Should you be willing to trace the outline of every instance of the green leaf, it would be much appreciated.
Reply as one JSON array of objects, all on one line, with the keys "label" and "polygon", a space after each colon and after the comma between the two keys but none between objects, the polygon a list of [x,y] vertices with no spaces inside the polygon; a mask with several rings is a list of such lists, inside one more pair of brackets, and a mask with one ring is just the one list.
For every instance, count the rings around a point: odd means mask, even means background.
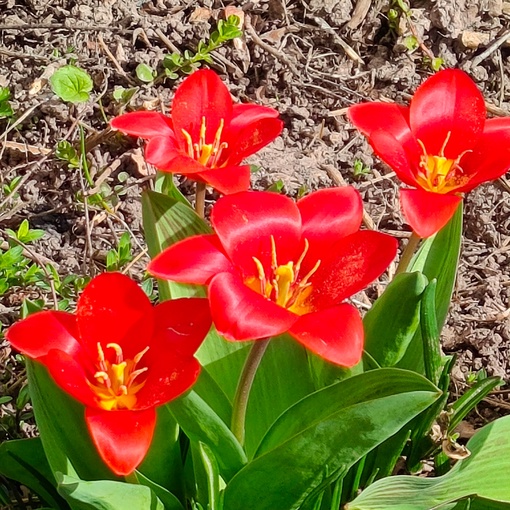
[{"label": "green leaf", "polygon": [[452,404],[452,409],[453,413],[451,417],[448,429],[450,433],[454,431],[455,428],[475,406],[479,403],[493,390],[502,383],[501,378],[494,376],[479,381],[461,396],[457,401]]},{"label": "green leaf", "polygon": [[167,408],[175,418],[184,432],[191,440],[196,442],[200,441],[207,445],[217,459],[222,476],[226,480],[230,480],[247,462],[246,455],[235,437],[227,426],[214,412],[210,406],[193,391],[167,404]]},{"label": "green leaf", "polygon": [[381,366],[393,366],[403,357],[419,326],[420,304],[423,292],[427,284],[427,279],[419,272],[398,274],[388,286],[382,295],[364,317],[365,341],[365,349],[377,362]]},{"label": "green leaf", "polygon": [[249,459],[253,456],[262,439],[270,427],[281,414],[298,401],[315,390],[310,373],[306,349],[291,337],[283,336],[272,339],[263,357],[256,374],[249,397],[246,419],[245,449]]},{"label": "green leaf", "polygon": [[[452,219],[443,229],[434,236],[425,240],[409,266],[408,272],[420,271],[427,277],[428,281],[437,280],[436,295],[435,293],[437,330],[441,332],[450,304],[456,277],[462,236],[462,204],[460,204]],[[424,372],[423,351],[421,333],[418,329],[398,367]]]},{"label": "green leaf", "polygon": [[[164,506],[165,510],[184,510],[183,506],[177,497],[165,488],[157,484],[150,479],[145,476],[140,472],[136,471],[135,476],[138,482],[142,485],[149,487],[156,496],[160,499]],[[165,459],[164,455],[160,455],[161,459]],[[168,463],[170,463],[172,459],[168,459]],[[169,482],[172,480],[168,480]]]},{"label": "green leaf", "polygon": [[415,416],[433,403],[439,396],[438,390],[422,376],[411,372],[394,369],[378,369],[353,377],[318,391],[306,397],[285,412],[274,424],[262,442],[253,461],[240,471],[229,483],[224,493],[224,510],[237,510],[242,500],[244,510],[295,510],[316,491],[323,490],[371,450],[398,431]]},{"label": "green leaf", "polygon": [[[177,242],[193,235],[202,234],[212,232],[208,226],[190,207],[178,200],[153,191],[145,191],[142,196],[142,213],[145,236],[150,256],[153,258],[165,248]],[[181,297],[201,296],[205,295],[204,289],[199,286],[186,285],[162,280],[158,281],[162,300]]]},{"label": "green leaf", "polygon": [[[346,506],[347,510],[429,510],[433,508],[463,508],[459,506],[445,506],[471,496],[475,502],[469,508],[483,509],[504,508],[503,504],[510,505],[510,415],[493,422],[479,430],[466,445],[472,456],[458,462],[447,474],[436,478],[423,478],[408,476],[398,476],[386,478],[373,484],[351,503]],[[477,504],[478,496],[483,499]],[[489,500],[495,500],[493,507]]]},{"label": "green leaf", "polygon": [[434,278],[425,289],[422,301],[420,327],[421,325],[421,334],[423,341],[423,350],[425,374],[430,381],[437,385],[441,374],[442,360],[441,352],[440,337],[437,326],[435,298],[437,282]]},{"label": "green leaf", "polygon": [[72,65],[66,65],[55,71],[49,80],[54,93],[64,101],[75,103],[84,102],[89,99],[89,94],[94,86],[91,78],[88,73],[81,69]]},{"label": "green leaf", "polygon": [[88,432],[84,418],[84,407],[57,386],[51,378],[44,366],[34,360],[26,359],[27,372],[30,392],[35,416],[45,453],[52,471],[79,476],[86,479],[100,478],[105,479],[116,479],[115,475],[108,469],[97,453]]},{"label": "green leaf", "polygon": [[[212,451],[206,444],[199,442],[197,446],[193,445],[193,462],[195,470],[195,479],[197,483],[203,482],[206,487],[197,487],[197,500],[203,502],[208,510],[220,510],[220,478],[218,466],[216,459]],[[197,467],[203,472],[203,476],[197,475]]]},{"label": "green leaf", "polygon": [[7,441],[0,445],[0,473],[1,475],[14,480],[28,487],[40,497],[46,504],[51,505],[54,509],[65,510],[69,508],[65,501],[60,496],[55,488],[56,482],[47,461],[40,438],[27,439]]},{"label": "green leaf", "polygon": [[69,476],[58,473],[57,476],[59,484],[58,486],[60,494],[70,502],[75,510],[126,510],[127,507],[134,509],[147,510],[165,510],[163,504],[147,486],[131,484],[121,482],[104,480],[96,481],[85,481]]},{"label": "green leaf", "polygon": [[135,71],[137,76],[139,80],[145,83],[151,83],[154,79],[156,76],[156,71],[146,64],[142,63],[138,64]]},{"label": "green leaf", "polygon": [[157,407],[157,420],[154,435],[149,449],[142,463],[137,469],[137,476],[143,475],[144,481],[139,482],[151,487],[164,503],[165,497],[160,495],[161,491],[157,488],[152,487],[146,480],[164,490],[168,490],[173,496],[182,499],[184,495],[183,482],[183,465],[179,437],[179,428],[175,419],[165,406]]}]

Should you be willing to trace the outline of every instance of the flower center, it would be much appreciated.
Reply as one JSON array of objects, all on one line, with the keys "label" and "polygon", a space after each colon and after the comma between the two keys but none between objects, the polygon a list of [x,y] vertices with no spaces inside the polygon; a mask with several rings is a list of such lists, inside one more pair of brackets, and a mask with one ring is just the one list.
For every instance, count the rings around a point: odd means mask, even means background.
[{"label": "flower center", "polygon": [[278,265],[274,237],[271,235],[271,250],[272,260],[270,274],[266,275],[263,265],[258,258],[253,257],[256,267],[258,275],[247,278],[244,282],[248,287],[264,296],[268,299],[298,315],[303,315],[313,311],[313,307],[310,301],[310,297],[312,293],[312,284],[308,281],[317,270],[321,262],[319,259],[312,269],[301,279],[300,274],[301,265],[309,249],[309,244],[306,238],[304,250],[296,263],[292,261],[282,265]]},{"label": "flower center", "polygon": [[94,375],[94,382],[89,381],[89,385],[96,395],[98,399],[98,404],[101,408],[106,410],[133,409],[137,400],[136,393],[145,385],[145,380],[140,382],[134,382],[137,378],[148,370],[146,367],[136,370],[136,366],[149,348],[148,346],[140,352],[131,360],[124,360],[121,347],[115,343],[108,343],[106,347],[115,350],[116,359],[114,364],[105,358],[103,350],[99,342],[97,345],[98,351],[98,357],[97,366],[98,370]]},{"label": "flower center", "polygon": [[444,151],[451,135],[449,131],[438,155],[432,155],[428,154],[422,140],[417,140],[423,151],[419,165],[419,170],[416,177],[418,181],[426,190],[437,193],[445,194],[463,185],[469,181],[469,176],[465,175],[463,169],[459,164],[462,157],[472,150],[467,150],[461,153],[455,160],[449,159],[444,156]]},{"label": "flower center", "polygon": [[224,120],[221,119],[212,144],[205,144],[206,126],[206,118],[202,116],[199,139],[198,143],[193,143],[192,137],[186,130],[182,129],[182,133],[186,140],[188,156],[205,166],[213,168],[218,166],[223,150],[227,148],[228,144],[225,142],[221,142],[221,137],[224,126]]}]

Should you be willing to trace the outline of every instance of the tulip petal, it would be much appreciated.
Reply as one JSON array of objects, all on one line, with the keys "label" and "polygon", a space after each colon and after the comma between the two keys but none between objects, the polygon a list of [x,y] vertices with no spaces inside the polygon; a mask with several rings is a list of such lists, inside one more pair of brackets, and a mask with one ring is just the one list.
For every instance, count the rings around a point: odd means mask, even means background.
[{"label": "tulip petal", "polygon": [[147,162],[153,165],[160,170],[172,173],[178,173],[182,174],[195,173],[203,171],[205,167],[179,150],[176,140],[169,137],[161,136],[157,136],[148,141],[145,147],[145,158]]},{"label": "tulip petal", "polygon": [[381,129],[372,133],[369,141],[376,154],[387,164],[392,168],[401,181],[411,186],[418,186],[415,176],[415,172],[420,162],[420,154],[418,145],[415,141],[414,148],[411,143],[407,143],[407,150],[402,145],[392,134]]},{"label": "tulip petal", "polygon": [[[140,410],[151,408],[164,404],[178,397],[191,388],[198,378],[201,368],[199,362],[194,358],[183,358],[172,353],[168,346],[159,345],[158,349],[158,353],[153,356],[149,362],[154,363],[150,367],[145,385],[137,394],[137,401],[135,409]],[[155,358],[159,356],[161,360],[156,363]]]},{"label": "tulip petal", "polygon": [[147,269],[149,273],[161,279],[171,280],[183,283],[189,283],[201,285],[207,284],[211,278],[220,272],[229,272],[234,270],[233,266],[224,253],[220,241],[216,235],[200,235],[187,238],[171,246],[163,251],[150,262]]},{"label": "tulip petal", "polygon": [[327,309],[301,316],[297,322],[291,328],[289,333],[308,349],[330,362],[347,367],[351,367],[357,364],[361,359],[363,349],[364,337],[363,323],[358,311],[352,305],[344,303]]},{"label": "tulip petal", "polygon": [[103,273],[92,280],[84,290],[78,301],[76,315],[82,344],[93,358],[97,357],[97,344],[101,343],[104,350],[109,342],[118,344],[123,348],[125,358],[130,359],[147,346],[153,332],[154,324],[153,308],[148,298],[140,287],[128,277],[120,273]]},{"label": "tulip petal", "polygon": [[227,339],[233,341],[237,340],[241,341],[265,338],[278,335],[288,330],[297,320],[298,316],[279,306],[247,287],[237,275],[222,273],[214,277],[209,286],[209,299],[213,321],[219,333]]},{"label": "tulip petal", "polygon": [[312,286],[312,303],[316,310],[325,309],[342,301],[360,291],[377,278],[385,271],[390,263],[396,256],[398,244],[396,239],[386,234],[373,231],[359,231],[332,245],[328,251],[329,257],[324,259],[316,272],[310,279]]},{"label": "tulip petal", "polygon": [[274,193],[249,191],[221,197],[213,208],[211,215],[211,221],[226,253],[232,262],[242,270],[243,278],[252,275],[257,275],[257,267],[253,259],[254,256],[260,261],[268,274],[271,266],[271,235],[275,241],[278,263],[283,264],[296,259],[302,250],[301,243],[301,219],[299,211],[295,203],[288,197]]},{"label": "tulip petal", "polygon": [[305,260],[310,262],[312,266],[326,252],[330,246],[340,239],[358,231],[362,221],[363,207],[361,197],[358,191],[351,186],[346,186],[319,190],[306,196],[298,201],[297,205],[300,211],[303,229],[302,234],[310,244],[308,254]]},{"label": "tulip petal", "polygon": [[[247,164],[242,166],[230,166],[222,168],[216,168],[199,173],[200,180],[201,180],[211,186],[219,192],[226,195],[246,191],[249,189],[250,185],[251,173],[250,168]],[[192,179],[194,176],[190,176]]]},{"label": "tulip petal", "polygon": [[[211,318],[208,299],[202,298],[181,298],[163,302],[155,307],[155,319],[156,325],[153,342],[150,349],[151,353],[157,358],[162,350],[168,350],[175,356],[191,358],[200,346],[211,327]],[[159,364],[158,358],[153,362]]]},{"label": "tulip petal", "polygon": [[225,152],[227,156],[226,159],[228,165],[237,165],[245,158],[255,153],[268,144],[281,134],[283,127],[283,122],[275,118],[264,118],[245,125],[237,129],[231,125],[226,140],[228,144],[228,148]]},{"label": "tulip petal", "polygon": [[156,421],[156,413],[154,408],[141,411],[103,411],[98,409],[86,408],[85,415],[86,422],[94,443],[101,457],[104,461],[115,474],[122,476],[130,474],[141,462],[147,453],[152,439]]},{"label": "tulip petal", "polygon": [[455,159],[463,152],[468,149],[472,149],[478,140],[483,130],[486,116],[486,110],[483,96],[472,79],[464,72],[458,69],[446,69],[435,74],[425,81],[417,90],[412,99],[410,109],[410,125],[415,137],[423,142],[428,154],[438,156],[450,132],[449,138],[446,144],[444,154],[448,159]]},{"label": "tulip petal", "polygon": [[121,115],[112,119],[110,123],[111,127],[129,135],[149,139],[158,136],[174,138],[172,119],[158,112],[141,111],[136,112],[132,112]]},{"label": "tulip petal", "polygon": [[410,142],[415,143],[414,138],[409,125],[409,108],[395,103],[371,102],[354,105],[348,108],[347,115],[353,125],[366,136],[370,138],[375,131],[383,130],[389,133],[403,146]]},{"label": "tulip petal", "polygon": [[79,335],[75,316],[69,313],[57,311],[44,311],[33,314],[11,326],[5,333],[5,337],[15,349],[28,356],[35,359],[46,355],[51,349],[58,349],[65,352],[73,356],[79,352],[81,348],[78,342]]},{"label": "tulip petal", "polygon": [[413,169],[419,164],[422,151],[412,133],[409,124],[409,108],[400,105],[377,102],[365,103],[352,106],[348,109],[348,116],[354,126],[367,136],[376,154],[396,172],[397,176],[404,182],[410,185],[416,185]]},{"label": "tulip petal", "polygon": [[272,108],[255,104],[247,103],[238,103],[233,105],[233,111],[230,126],[230,130],[238,131],[246,126],[263,119],[268,119],[272,118],[275,119],[279,117],[279,112]]},{"label": "tulip petal", "polygon": [[481,183],[493,180],[498,178],[505,174],[510,168],[510,117],[488,119],[485,124],[484,131],[481,138],[472,153],[467,153],[460,161],[461,166],[468,175],[473,173],[473,176],[467,184],[455,191],[464,192],[472,190]]},{"label": "tulip petal", "polygon": [[88,372],[85,368],[86,363],[85,356],[76,356],[56,349],[52,349],[45,357],[39,359],[46,367],[57,385],[74,398],[86,406],[97,407],[97,400],[87,381],[89,377],[92,379],[95,367],[90,366]]},{"label": "tulip petal", "polygon": [[453,216],[459,205],[462,200],[462,197],[450,194],[442,194],[434,193],[419,189],[400,189],[400,199],[403,214],[407,222],[418,236],[425,238],[430,237],[444,227]]},{"label": "tulip petal", "polygon": [[205,144],[212,144],[222,119],[226,128],[229,124],[232,116],[232,98],[226,86],[214,71],[203,69],[195,72],[185,79],[176,91],[172,104],[172,119],[176,136],[182,145],[186,142],[181,130],[184,130],[190,135],[193,142],[198,143],[200,136],[200,130],[203,117],[206,123]]}]

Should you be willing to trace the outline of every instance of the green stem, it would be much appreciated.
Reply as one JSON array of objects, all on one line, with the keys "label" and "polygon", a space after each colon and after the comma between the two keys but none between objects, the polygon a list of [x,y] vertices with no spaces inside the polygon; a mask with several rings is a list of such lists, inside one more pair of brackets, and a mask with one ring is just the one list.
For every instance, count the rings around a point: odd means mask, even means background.
[{"label": "green stem", "polygon": [[238,384],[233,404],[233,410],[231,427],[232,431],[242,446],[244,444],[245,432],[245,423],[248,401],[250,392],[256,373],[264,354],[269,344],[270,339],[264,339],[255,341],[246,359]]},{"label": "green stem", "polygon": [[205,204],[206,184],[202,182],[197,182],[196,185],[195,206],[195,210],[200,217],[204,219],[205,208]]},{"label": "green stem", "polygon": [[421,238],[413,231],[408,239],[407,244],[403,252],[396,270],[396,274],[403,273],[407,271],[409,264],[421,240]]}]

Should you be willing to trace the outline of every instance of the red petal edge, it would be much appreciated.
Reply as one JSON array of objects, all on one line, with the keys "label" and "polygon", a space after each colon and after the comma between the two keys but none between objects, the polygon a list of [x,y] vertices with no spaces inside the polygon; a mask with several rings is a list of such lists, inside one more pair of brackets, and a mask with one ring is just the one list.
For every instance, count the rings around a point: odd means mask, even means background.
[{"label": "red petal edge", "polygon": [[290,330],[289,333],[308,349],[330,362],[347,367],[351,367],[357,364],[361,359],[363,349],[364,337],[363,323],[357,309],[349,304],[342,304],[337,306],[302,316]]},{"label": "red petal edge", "polygon": [[85,419],[94,444],[103,460],[115,474],[122,476],[132,473],[145,457],[151,443],[156,422],[156,413],[154,408],[141,411],[105,411],[97,409],[86,408]]},{"label": "red petal edge", "polygon": [[15,349],[28,356],[35,359],[46,355],[51,349],[57,349],[66,352],[71,356],[75,356],[81,348],[78,342],[79,335],[75,316],[69,313],[57,311],[44,311],[33,314],[11,326],[4,334],[7,339]]},{"label": "red petal edge", "polygon": [[400,199],[403,214],[407,222],[412,228],[417,235],[423,238],[427,238],[433,235],[443,228],[453,216],[463,198],[457,195],[433,193],[422,190],[406,189],[400,189]]},{"label": "red petal edge", "polygon": [[278,335],[288,330],[297,320],[298,316],[279,306],[247,287],[237,275],[222,273],[213,278],[209,287],[209,297],[213,321],[219,333],[228,340],[239,341],[266,338]]}]

